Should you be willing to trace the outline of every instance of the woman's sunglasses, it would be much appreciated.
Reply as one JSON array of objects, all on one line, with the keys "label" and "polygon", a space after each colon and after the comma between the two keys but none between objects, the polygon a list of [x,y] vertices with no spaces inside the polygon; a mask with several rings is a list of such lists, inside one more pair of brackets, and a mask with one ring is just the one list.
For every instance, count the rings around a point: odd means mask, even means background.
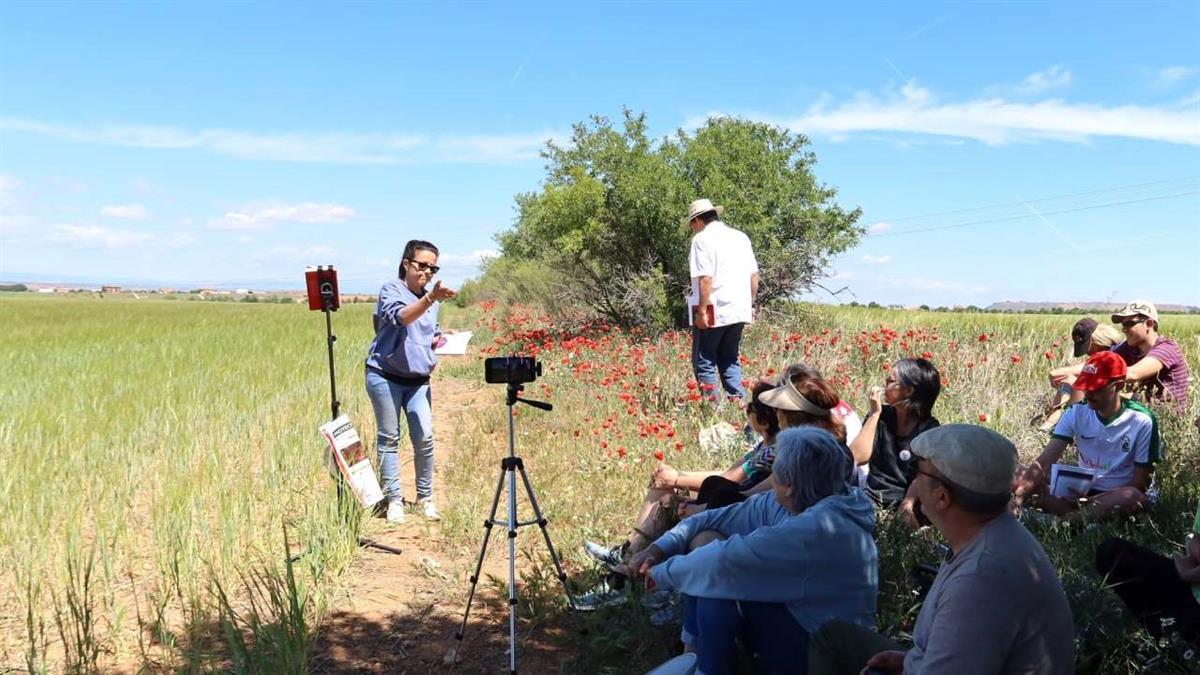
[{"label": "woman's sunglasses", "polygon": [[427,271],[432,274],[436,274],[440,271],[440,267],[436,265],[432,265],[421,261],[413,260],[409,260],[410,264],[414,265],[421,272]]}]

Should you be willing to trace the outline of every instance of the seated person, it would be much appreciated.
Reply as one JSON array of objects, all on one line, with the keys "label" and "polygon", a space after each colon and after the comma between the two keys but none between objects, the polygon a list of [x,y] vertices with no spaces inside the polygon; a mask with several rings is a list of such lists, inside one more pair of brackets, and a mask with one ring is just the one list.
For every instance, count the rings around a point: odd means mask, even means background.
[{"label": "seated person", "polygon": [[1041,456],[1017,477],[1014,503],[1017,507],[1029,496],[1040,495],[1040,505],[1046,512],[1062,516],[1080,513],[1079,499],[1053,496],[1049,483],[1052,465],[1059,461],[1068,445],[1074,443],[1078,450],[1080,466],[1097,472],[1086,495],[1089,511],[1098,515],[1139,511],[1148,504],[1147,494],[1151,487],[1153,466],[1161,457],[1161,445],[1156,416],[1141,404],[1121,397],[1120,392],[1125,383],[1127,368],[1124,361],[1113,351],[1091,355],[1072,387],[1084,392],[1085,402],[1070,406],[1063,414]]},{"label": "seated person", "polygon": [[1017,467],[1017,449],[1011,441],[987,427],[959,424],[932,429],[913,440],[915,509],[930,521],[949,545],[951,553],[941,565],[917,617],[912,636],[913,647],[904,652],[899,644],[862,626],[835,620],[821,627],[811,643],[809,672],[813,675],[875,673],[887,675],[1039,674],[1068,675],[1074,673],[1073,637],[1074,629],[1071,611],[1057,573],[1041,545],[1007,510],[1012,476]]},{"label": "seated person", "polygon": [[905,358],[894,363],[886,378],[883,387],[873,387],[869,395],[871,408],[864,422],[862,431],[850,446],[855,463],[869,468],[865,484],[869,495],[880,505],[890,508],[900,506],[904,512],[911,514],[911,507],[904,497],[915,475],[915,459],[910,450],[910,444],[917,437],[940,424],[931,412],[941,389],[941,376],[931,362],[922,358]]},{"label": "seated person", "polygon": [[1158,555],[1144,548],[1119,538],[1109,538],[1098,547],[1095,560],[1097,570],[1149,633],[1156,638],[1175,632],[1189,643],[1200,645],[1200,508],[1198,508],[1191,533],[1187,538],[1185,551],[1173,558]]},{"label": "seated person", "polygon": [[[1156,307],[1151,303],[1143,301],[1132,301],[1112,315],[1110,320],[1124,331],[1125,339],[1112,348],[1125,362],[1128,367],[1127,380],[1129,387],[1144,403],[1162,399],[1180,411],[1187,410],[1190,375],[1188,366],[1180,348],[1176,342],[1158,334],[1160,324]],[[1082,364],[1059,369],[1067,376],[1076,376],[1082,371]]]},{"label": "seated person", "polygon": [[1112,322],[1120,325],[1125,334],[1125,341],[1112,348],[1129,366],[1126,378],[1136,392],[1142,392],[1145,397],[1141,400],[1163,399],[1182,411],[1187,409],[1190,375],[1187,363],[1178,345],[1172,340],[1158,334],[1159,322],[1157,310],[1153,304],[1142,301],[1133,301],[1111,316]]},{"label": "seated person", "polygon": [[[809,637],[821,624],[836,618],[866,627],[873,625],[878,585],[877,574],[878,556],[873,538],[875,509],[860,489],[846,485],[848,458],[842,443],[822,429],[803,427],[781,431],[776,443],[777,457],[773,470],[775,486],[771,494],[759,494],[747,501],[687,518],[629,561],[622,571],[631,576],[648,576],[647,586],[661,590],[678,590],[684,597],[684,643],[698,655],[698,673],[729,673],[736,662],[736,640],[741,635],[764,673],[805,673]],[[715,539],[688,552],[689,543],[698,538]]]},{"label": "seated person", "polygon": [[[1109,323],[1101,324],[1089,316],[1075,323],[1071,333],[1071,337],[1074,347],[1073,353],[1074,357],[1087,356],[1102,351],[1108,351],[1123,340],[1120,332]],[[1052,369],[1049,374],[1050,384],[1055,390],[1044,418],[1040,426],[1043,431],[1051,432],[1066,406],[1082,400],[1082,392],[1074,390],[1071,386],[1079,372],[1079,366],[1065,366]]]},{"label": "seated person", "polygon": [[677,508],[676,490],[699,491],[707,478],[718,476],[736,484],[739,491],[749,489],[768,477],[775,457],[774,446],[776,436],[780,429],[775,411],[761,400],[761,395],[774,388],[773,383],[761,381],[752,386],[749,404],[746,409],[748,423],[761,440],[727,471],[691,472],[679,471],[662,462],[653,470],[650,486],[631,533],[623,544],[611,547],[585,541],[585,549],[589,556],[610,567],[620,564],[627,556],[638,552],[668,529],[670,516]]}]

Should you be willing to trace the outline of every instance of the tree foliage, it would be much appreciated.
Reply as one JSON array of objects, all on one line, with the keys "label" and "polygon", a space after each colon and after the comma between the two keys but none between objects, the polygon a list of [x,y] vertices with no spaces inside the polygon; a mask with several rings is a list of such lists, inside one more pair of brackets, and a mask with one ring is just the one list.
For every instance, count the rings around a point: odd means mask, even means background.
[{"label": "tree foliage", "polygon": [[498,236],[502,257],[494,264],[497,270],[511,267],[509,260],[532,261],[553,270],[553,293],[560,304],[579,305],[618,324],[661,328],[682,320],[689,279],[687,255],[691,232],[681,221],[689,201],[704,196],[725,207],[724,221],[750,236],[761,267],[760,302],[790,297],[811,287],[822,276],[829,258],[855,245],[863,231],[856,224],[861,210],[845,210],[834,202],[836,190],[819,184],[812,172],[816,159],[805,136],[765,124],[730,118],[713,118],[693,133],[681,129],[672,136],[654,140],[648,135],[645,115],[626,110],[620,128],[599,115],[575,126],[568,144],[549,143],[543,152],[548,172],[540,190],[516,196],[518,216],[514,227]]}]

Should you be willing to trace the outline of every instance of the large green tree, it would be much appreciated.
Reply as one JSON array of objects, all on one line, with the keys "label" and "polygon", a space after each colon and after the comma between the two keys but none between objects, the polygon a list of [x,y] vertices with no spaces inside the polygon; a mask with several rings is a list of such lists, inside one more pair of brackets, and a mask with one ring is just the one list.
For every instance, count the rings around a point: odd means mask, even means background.
[{"label": "large green tree", "polygon": [[687,255],[691,232],[681,221],[689,201],[704,196],[725,207],[724,221],[750,236],[761,267],[760,302],[790,297],[813,286],[823,275],[829,258],[855,245],[863,231],[856,225],[861,210],[845,210],[834,202],[836,190],[819,184],[811,170],[816,159],[805,136],[769,125],[734,118],[713,118],[695,132],[680,130],[672,137],[653,139],[648,135],[645,115],[625,111],[621,128],[599,115],[575,126],[568,144],[549,143],[543,152],[548,171],[541,190],[516,196],[518,215],[514,227],[498,236],[502,256],[489,267],[489,274],[532,264],[551,270],[551,290],[559,306],[582,306],[618,324],[660,328],[683,320],[689,279]]}]

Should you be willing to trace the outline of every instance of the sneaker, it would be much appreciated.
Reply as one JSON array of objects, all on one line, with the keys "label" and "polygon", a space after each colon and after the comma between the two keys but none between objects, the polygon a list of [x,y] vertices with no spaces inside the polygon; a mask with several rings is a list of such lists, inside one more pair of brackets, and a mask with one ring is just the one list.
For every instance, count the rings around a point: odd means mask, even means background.
[{"label": "sneaker", "polygon": [[588,591],[580,595],[569,598],[569,606],[576,611],[588,612],[607,607],[617,606],[626,603],[628,594],[627,585],[621,583],[619,587],[610,582],[608,576]]},{"label": "sneaker", "polygon": [[440,521],[442,517],[440,513],[436,508],[431,498],[423,498],[418,500],[417,509],[426,519],[433,521]]},{"label": "sneaker", "polygon": [[404,504],[402,499],[397,498],[389,501],[387,508],[386,518],[388,522],[395,524],[401,524],[405,522]]},{"label": "sneaker", "polygon": [[686,653],[675,657],[661,664],[648,673],[646,675],[691,675],[696,672],[697,666],[697,653]]},{"label": "sneaker", "polygon": [[586,541],[584,547],[587,554],[593,559],[606,567],[610,570],[615,571],[616,567],[624,563],[624,559],[625,545],[609,547],[590,541]]},{"label": "sneaker", "polygon": [[659,590],[647,593],[642,596],[641,601],[642,606],[651,610],[657,610],[679,604],[680,600],[680,596],[677,591],[663,590]]}]

